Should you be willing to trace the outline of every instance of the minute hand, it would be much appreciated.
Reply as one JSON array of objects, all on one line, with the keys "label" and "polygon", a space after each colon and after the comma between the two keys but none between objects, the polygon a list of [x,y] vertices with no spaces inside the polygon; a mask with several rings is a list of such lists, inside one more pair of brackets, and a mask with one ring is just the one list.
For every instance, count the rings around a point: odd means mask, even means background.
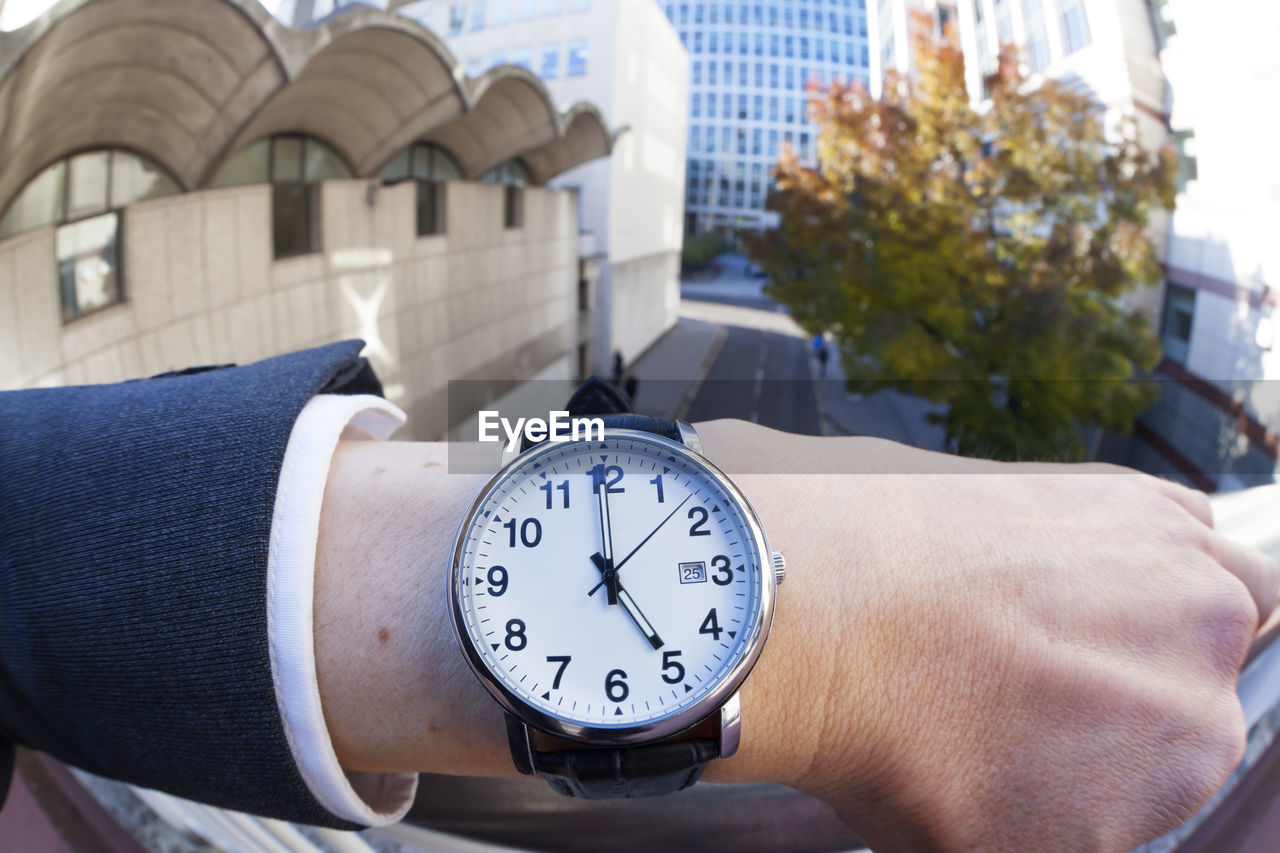
[{"label": "minute hand", "polygon": [[671,516],[675,515],[680,511],[680,507],[685,506],[694,495],[691,491],[680,504],[675,509],[668,513],[666,518],[643,539],[640,542],[636,547],[631,549],[631,553],[624,557],[613,565],[613,571],[621,571],[623,566],[627,565],[627,561],[632,557],[636,556],[636,551],[644,547],[644,543],[653,538],[653,534],[658,532],[658,530],[662,530],[662,525],[671,521]]},{"label": "minute hand", "polygon": [[[642,547],[648,542],[693,495],[690,493],[676,508],[671,511],[656,528],[652,531],[624,558],[620,561],[615,563],[613,567],[615,572],[619,571],[636,553]],[[601,581],[587,593],[591,595],[605,583]]]}]

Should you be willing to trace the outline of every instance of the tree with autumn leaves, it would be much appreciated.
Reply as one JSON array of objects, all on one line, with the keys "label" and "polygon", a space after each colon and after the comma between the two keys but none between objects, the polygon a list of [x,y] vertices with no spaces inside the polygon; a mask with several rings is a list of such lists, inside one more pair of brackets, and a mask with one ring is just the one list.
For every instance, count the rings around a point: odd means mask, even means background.
[{"label": "tree with autumn leaves", "polygon": [[777,189],[768,206],[780,214],[780,226],[758,236],[749,247],[753,259],[772,279],[770,290],[808,331],[834,334],[852,391],[895,387],[941,404],[941,421],[957,453],[1015,459],[1079,459],[1084,451],[1079,428],[1095,425],[1123,433],[1152,401],[1149,387],[1134,378],[1157,362],[1159,345],[1144,319],[1126,310],[1125,294],[1160,277],[1158,257],[1146,229],[1152,210],[1173,207],[1175,158],[1167,148],[1154,156],[1139,145],[1131,119],[1108,136],[1097,102],[1051,79],[1029,86],[1008,50],[987,82],[990,102],[975,110],[965,89],[963,55],[952,39],[936,37],[917,20],[912,75],[886,74],[883,98],[876,100],[858,83],[811,91],[810,114],[819,126],[817,170],[806,168],[787,150],[775,169]]}]

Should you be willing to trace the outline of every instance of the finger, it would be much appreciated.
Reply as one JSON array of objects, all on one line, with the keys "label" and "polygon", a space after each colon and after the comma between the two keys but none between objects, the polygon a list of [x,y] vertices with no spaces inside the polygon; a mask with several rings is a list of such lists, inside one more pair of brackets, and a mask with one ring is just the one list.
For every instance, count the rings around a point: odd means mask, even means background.
[{"label": "finger", "polygon": [[1157,487],[1161,493],[1184,508],[1194,517],[1209,528],[1214,528],[1214,522],[1212,506],[1208,498],[1204,493],[1187,487],[1172,481],[1157,478]]},{"label": "finger", "polygon": [[1221,565],[1242,581],[1249,591],[1257,607],[1260,626],[1266,623],[1275,611],[1280,593],[1280,564],[1253,548],[1232,541],[1220,535],[1214,534],[1209,538],[1213,555]]}]

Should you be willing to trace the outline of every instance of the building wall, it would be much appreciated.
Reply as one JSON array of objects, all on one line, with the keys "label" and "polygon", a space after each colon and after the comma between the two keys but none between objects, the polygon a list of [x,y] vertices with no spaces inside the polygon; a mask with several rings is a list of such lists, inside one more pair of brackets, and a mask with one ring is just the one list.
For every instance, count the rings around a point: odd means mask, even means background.
[{"label": "building wall", "polygon": [[445,392],[448,379],[490,379],[496,392],[571,357],[579,341],[577,225],[573,194],[549,189],[526,188],[524,228],[503,228],[503,186],[461,182],[447,185],[447,235],[416,237],[413,184],[380,187],[370,205],[367,181],[327,181],[321,188],[322,253],[276,261],[272,259],[270,187],[261,185],[189,193],[135,204],[125,209],[123,237],[125,302],[64,324],[61,320],[52,227],[36,229],[0,243],[0,388],[112,382],[194,365],[253,361],[276,354],[347,338],[363,338],[389,398],[410,413],[410,435],[421,440],[445,433]]},{"label": "building wall", "polygon": [[[805,162],[816,162],[816,127],[806,120],[807,85],[812,79],[828,85],[833,79],[868,81],[869,46],[865,0],[841,0],[837,3],[739,2],[663,2],[663,8],[688,50],[691,62],[685,230],[756,229],[772,224],[774,218],[763,209],[771,184],[770,170],[787,141]],[[726,38],[731,40],[731,51],[725,52]],[[714,114],[710,107],[710,97],[715,96]],[[728,81],[725,77],[726,62],[731,70]],[[818,43],[822,44],[822,59],[818,58]]]},{"label": "building wall", "polygon": [[[507,17],[493,19],[494,3],[487,3],[482,26],[474,26],[477,0],[417,0],[408,4],[392,3],[399,13],[415,18],[442,36],[470,74],[479,74],[496,64],[520,64],[539,75],[560,106],[581,99],[596,104],[613,130],[622,131],[611,159],[587,163],[556,178],[553,186],[578,189],[581,200],[581,228],[592,233],[596,249],[603,257],[597,292],[592,360],[597,371],[607,371],[615,349],[629,361],[675,322],[675,310],[655,310],[678,301],[678,274],[664,275],[682,249],[688,60],[679,39],[654,0],[597,0],[587,3],[564,2],[553,12],[538,4],[507,3]],[[569,75],[568,55],[571,46],[585,52],[585,73]],[[453,7],[464,6],[463,27],[451,29]],[[615,294],[611,286],[617,280],[635,293]],[[557,58],[554,67],[544,66],[544,54],[549,51]],[[633,271],[616,274],[613,267],[635,263]],[[640,302],[648,303],[642,312],[620,310]],[[637,278],[634,268],[650,271],[652,279]]]}]

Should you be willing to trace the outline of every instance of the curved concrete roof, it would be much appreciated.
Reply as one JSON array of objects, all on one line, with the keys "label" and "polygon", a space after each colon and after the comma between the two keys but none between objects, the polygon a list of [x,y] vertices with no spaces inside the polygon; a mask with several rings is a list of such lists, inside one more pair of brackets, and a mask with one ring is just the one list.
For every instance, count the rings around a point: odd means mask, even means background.
[{"label": "curved concrete roof", "polygon": [[186,190],[204,186],[226,157],[257,138],[285,131],[311,134],[331,144],[360,176],[372,176],[390,157],[416,140],[435,142],[449,149],[470,178],[514,156],[522,157],[540,183],[568,169],[611,152],[615,138],[594,106],[580,102],[561,114],[540,81],[525,70],[505,65],[469,79],[449,49],[432,33],[406,17],[362,7],[315,29],[295,30],[278,23],[256,0],[188,0],[159,3],[148,0],[63,0],[31,24],[0,36],[0,211],[43,166],[77,150],[114,145],[144,154],[169,170]]}]

